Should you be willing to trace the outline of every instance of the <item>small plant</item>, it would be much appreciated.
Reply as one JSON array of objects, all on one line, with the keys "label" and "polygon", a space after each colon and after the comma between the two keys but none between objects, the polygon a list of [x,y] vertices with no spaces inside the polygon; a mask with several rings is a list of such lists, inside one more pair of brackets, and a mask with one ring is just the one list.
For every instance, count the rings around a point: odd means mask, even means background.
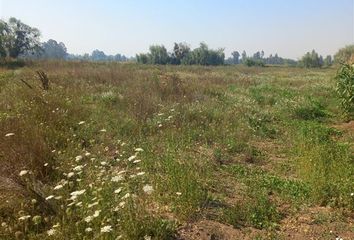
[{"label": "small plant", "polygon": [[249,192],[248,194],[250,198],[246,203],[238,203],[234,206],[230,208],[226,208],[223,213],[223,220],[228,223],[236,227],[245,226],[252,226],[259,229],[272,229],[276,228],[281,216],[276,207],[271,201],[269,197],[265,191],[256,186],[252,186],[256,188],[254,189],[249,188]]},{"label": "small plant", "polygon": [[313,101],[311,101],[296,107],[293,114],[297,119],[306,120],[320,120],[326,117],[327,116],[327,112],[326,114],[323,104],[322,106],[319,102]]},{"label": "small plant", "polygon": [[351,65],[347,64],[343,64],[342,66],[337,73],[336,80],[337,78],[336,90],[339,97],[341,101],[341,105],[345,113],[349,115],[349,117],[353,118],[354,108],[354,64]]}]

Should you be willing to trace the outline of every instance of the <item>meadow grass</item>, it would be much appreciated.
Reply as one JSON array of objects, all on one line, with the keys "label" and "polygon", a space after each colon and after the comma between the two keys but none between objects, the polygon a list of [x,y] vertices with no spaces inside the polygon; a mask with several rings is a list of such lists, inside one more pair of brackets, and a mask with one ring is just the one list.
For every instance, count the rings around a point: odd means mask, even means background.
[{"label": "meadow grass", "polygon": [[[0,70],[0,190],[0,238],[6,239],[83,239],[172,239],[178,235],[178,229],[186,223],[208,218],[238,227],[252,227],[276,233],[283,218],[311,205],[322,205],[352,211],[354,207],[353,184],[353,164],[350,137],[331,127],[342,122],[339,102],[334,93],[334,69],[313,70],[294,68],[248,68],[241,66],[202,67],[198,66],[152,66],[132,64],[45,61],[29,63],[26,67]],[[41,68],[50,78],[49,91],[44,91],[33,72]],[[291,202],[291,211],[284,212],[282,206]]]}]

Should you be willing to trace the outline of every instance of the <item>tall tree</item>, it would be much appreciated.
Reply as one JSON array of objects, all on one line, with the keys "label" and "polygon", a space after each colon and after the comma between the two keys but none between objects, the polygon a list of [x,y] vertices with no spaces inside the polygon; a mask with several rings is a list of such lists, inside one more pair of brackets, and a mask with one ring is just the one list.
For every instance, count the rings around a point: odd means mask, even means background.
[{"label": "tall tree", "polygon": [[325,59],[324,60],[324,66],[326,66],[327,67],[332,65],[333,61],[332,60],[332,56],[331,55],[327,55]]},{"label": "tall tree", "polygon": [[6,57],[7,54],[5,45],[7,36],[8,32],[9,34],[9,29],[7,23],[1,20],[0,21],[0,58],[5,57]]},{"label": "tall tree", "polygon": [[91,60],[96,61],[103,61],[107,60],[107,57],[105,53],[104,52],[97,49],[93,51],[91,55]]},{"label": "tall tree", "polygon": [[159,46],[160,45],[153,45],[149,47],[150,53],[150,60],[152,64],[167,64],[169,61],[169,56],[166,49],[163,45]]},{"label": "tall tree", "polygon": [[64,43],[60,42],[59,44],[56,40],[51,39],[42,44],[43,52],[42,56],[45,58],[50,59],[62,59],[66,58],[67,54],[67,49]]},{"label": "tall tree", "polygon": [[242,62],[244,63],[247,59],[247,54],[245,50],[242,52]]},{"label": "tall tree", "polygon": [[7,50],[9,56],[16,59],[19,55],[31,52],[34,52],[40,48],[40,40],[39,42],[40,33],[38,29],[29,26],[23,23],[19,20],[15,18],[10,18],[8,22],[8,32],[6,40],[4,45]]},{"label": "tall tree", "polygon": [[183,58],[185,58],[190,52],[190,47],[185,43],[174,43],[173,54],[173,59],[174,59],[173,63],[176,64],[180,64]]},{"label": "tall tree", "polygon": [[231,53],[232,57],[232,63],[235,64],[239,64],[239,60],[240,54],[238,51],[235,51]]}]

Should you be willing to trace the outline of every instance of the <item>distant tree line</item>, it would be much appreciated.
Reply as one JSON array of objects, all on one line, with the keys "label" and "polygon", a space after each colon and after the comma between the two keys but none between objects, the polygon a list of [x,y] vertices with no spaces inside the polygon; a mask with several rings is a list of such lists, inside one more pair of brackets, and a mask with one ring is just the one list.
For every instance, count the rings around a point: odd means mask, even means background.
[{"label": "distant tree line", "polygon": [[181,65],[179,64],[188,65],[220,65],[224,64],[225,55],[224,53],[224,49],[216,49],[218,50],[211,49],[204,43],[200,43],[199,47],[192,50],[187,43],[175,43],[172,52],[168,52],[166,48],[162,45],[154,45],[150,46],[148,53],[142,53],[136,55],[136,59],[138,63],[147,64],[168,64]]},{"label": "distant tree line", "polygon": [[111,55],[106,55],[103,51],[95,50],[90,54],[86,53],[82,55],[69,54],[64,43],[51,39],[45,42],[40,42],[40,31],[36,28],[30,27],[19,20],[15,18],[11,18],[6,21],[0,20],[0,59],[15,59],[19,58],[32,59],[56,59],[73,60],[96,61],[136,61],[143,64],[172,64],[177,65],[181,64],[188,65],[211,65],[236,64],[244,64],[248,66],[283,65],[300,66],[308,68],[328,67],[335,63],[354,63],[354,45],[347,46],[341,49],[335,54],[334,59],[329,55],[324,58],[314,50],[308,52],[298,61],[280,57],[276,54],[265,57],[264,51],[258,51],[252,55],[248,56],[245,50],[241,54],[237,51],[232,52],[231,57],[225,60],[224,49],[211,49],[204,43],[200,43],[200,46],[192,50],[188,44],[184,43],[175,43],[171,52],[168,52],[166,48],[162,45],[151,45],[148,53],[137,54],[135,58],[129,58],[121,54]]},{"label": "distant tree line", "polygon": [[52,59],[75,60],[102,61],[124,61],[133,60],[121,54],[111,55],[106,55],[103,51],[95,50],[90,54],[78,55],[68,54],[67,49],[64,43],[51,39],[45,42],[40,42],[40,31],[37,29],[27,25],[15,18],[11,18],[7,21],[0,20],[0,59],[5,59],[9,58],[16,59],[18,58],[23,59]]},{"label": "distant tree line", "polygon": [[255,53],[249,56],[247,55],[246,51],[243,51],[241,55],[238,51],[235,51],[231,53],[231,57],[226,60],[225,63],[230,64],[243,64],[247,66],[257,66],[274,65],[291,65],[293,66],[297,64],[297,61],[290,59],[279,57],[277,53],[273,56],[271,53],[268,57],[265,57],[265,54],[263,50],[262,51],[258,51]]},{"label": "distant tree line", "polygon": [[124,55],[117,53],[119,54],[113,55],[107,55],[102,51],[96,49],[90,54],[86,53],[82,55],[72,54],[68,54],[66,58],[68,60],[74,60],[93,61],[104,61],[119,62],[123,62],[132,61],[135,59],[127,57]]}]

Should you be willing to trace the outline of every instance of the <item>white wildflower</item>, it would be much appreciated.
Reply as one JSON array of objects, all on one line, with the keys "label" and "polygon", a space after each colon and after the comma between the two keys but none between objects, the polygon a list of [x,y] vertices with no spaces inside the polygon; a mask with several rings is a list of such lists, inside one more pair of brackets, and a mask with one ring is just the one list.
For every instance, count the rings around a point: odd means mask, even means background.
[{"label": "white wildflower", "polygon": [[183,194],[180,192],[176,192],[176,196],[177,195],[179,196]]},{"label": "white wildflower", "polygon": [[26,216],[22,216],[18,218],[18,220],[23,221],[28,219],[32,216],[28,215],[24,215]]},{"label": "white wildflower", "polygon": [[148,194],[150,194],[154,191],[153,186],[149,185],[145,185],[143,188],[143,191]]},{"label": "white wildflower", "polygon": [[130,193],[126,193],[121,199],[125,199],[130,197]]},{"label": "white wildflower", "polygon": [[83,190],[75,191],[70,193],[71,196],[78,196],[83,194],[87,191],[84,189]]},{"label": "white wildflower", "polygon": [[135,152],[142,152],[145,151],[141,148],[135,148]]},{"label": "white wildflower", "polygon": [[123,180],[125,178],[123,176],[119,175],[117,176],[115,176],[111,178],[111,181],[114,182],[118,182]]},{"label": "white wildflower", "polygon": [[134,159],[138,156],[135,155],[133,155],[129,157],[128,160],[129,161],[135,160]]},{"label": "white wildflower", "polygon": [[44,199],[49,200],[55,197],[53,196],[55,195],[51,195],[49,196]]},{"label": "white wildflower", "polygon": [[89,227],[85,229],[85,232],[89,233],[90,231],[91,233],[93,229]]},{"label": "white wildflower", "polygon": [[100,214],[101,210],[96,210],[93,215],[94,218],[97,218]]},{"label": "white wildflower", "polygon": [[79,155],[75,157],[75,161],[77,162],[81,160],[82,160],[83,157],[80,155]]},{"label": "white wildflower", "polygon": [[53,229],[48,230],[47,232],[48,236],[53,236],[56,232],[56,230],[52,228]]},{"label": "white wildflower", "polygon": [[103,128],[103,129],[100,130],[100,132],[106,132],[107,130]]},{"label": "white wildflower", "polygon": [[67,174],[67,178],[70,178],[74,176],[76,174],[74,172],[70,172]]},{"label": "white wildflower", "polygon": [[144,240],[151,240],[152,239],[151,236],[145,235],[144,238]]},{"label": "white wildflower", "polygon": [[88,208],[92,208],[94,206],[98,205],[98,202],[94,202],[94,203],[88,205]]},{"label": "white wildflower", "polygon": [[[74,202],[71,203],[66,206],[69,207],[70,207],[74,205],[76,203]],[[73,200],[72,197],[71,200]]]},{"label": "white wildflower", "polygon": [[52,228],[56,228],[60,227],[60,224],[58,223],[54,225],[53,224]]},{"label": "white wildflower", "polygon": [[81,125],[85,123],[85,121],[81,121],[77,124],[80,125]]},{"label": "white wildflower", "polygon": [[114,192],[115,194],[119,194],[122,190],[121,186],[120,188],[116,189]]},{"label": "white wildflower", "polygon": [[140,172],[135,175],[139,176],[144,175],[146,173],[144,172]]},{"label": "white wildflower", "polygon": [[134,160],[133,163],[137,163],[141,162],[141,160]]},{"label": "white wildflower", "polygon": [[101,233],[107,233],[112,231],[113,230],[111,226],[109,225],[105,226],[101,228]]},{"label": "white wildflower", "polygon": [[83,220],[88,223],[92,221],[94,218],[93,216],[88,216]]},{"label": "white wildflower", "polygon": [[72,169],[75,171],[80,171],[84,168],[83,167],[82,165],[79,165],[75,167]]},{"label": "white wildflower", "polygon": [[23,176],[27,174],[29,172],[26,170],[22,170],[21,172],[20,170],[19,176]]},{"label": "white wildflower", "polygon": [[4,136],[7,137],[14,136],[16,134],[12,133],[8,133]]},{"label": "white wildflower", "polygon": [[63,188],[63,185],[60,184],[56,186],[55,185],[54,190],[58,190]]},{"label": "white wildflower", "polygon": [[121,171],[116,174],[120,175],[124,173],[126,173],[126,171],[124,170]]}]

